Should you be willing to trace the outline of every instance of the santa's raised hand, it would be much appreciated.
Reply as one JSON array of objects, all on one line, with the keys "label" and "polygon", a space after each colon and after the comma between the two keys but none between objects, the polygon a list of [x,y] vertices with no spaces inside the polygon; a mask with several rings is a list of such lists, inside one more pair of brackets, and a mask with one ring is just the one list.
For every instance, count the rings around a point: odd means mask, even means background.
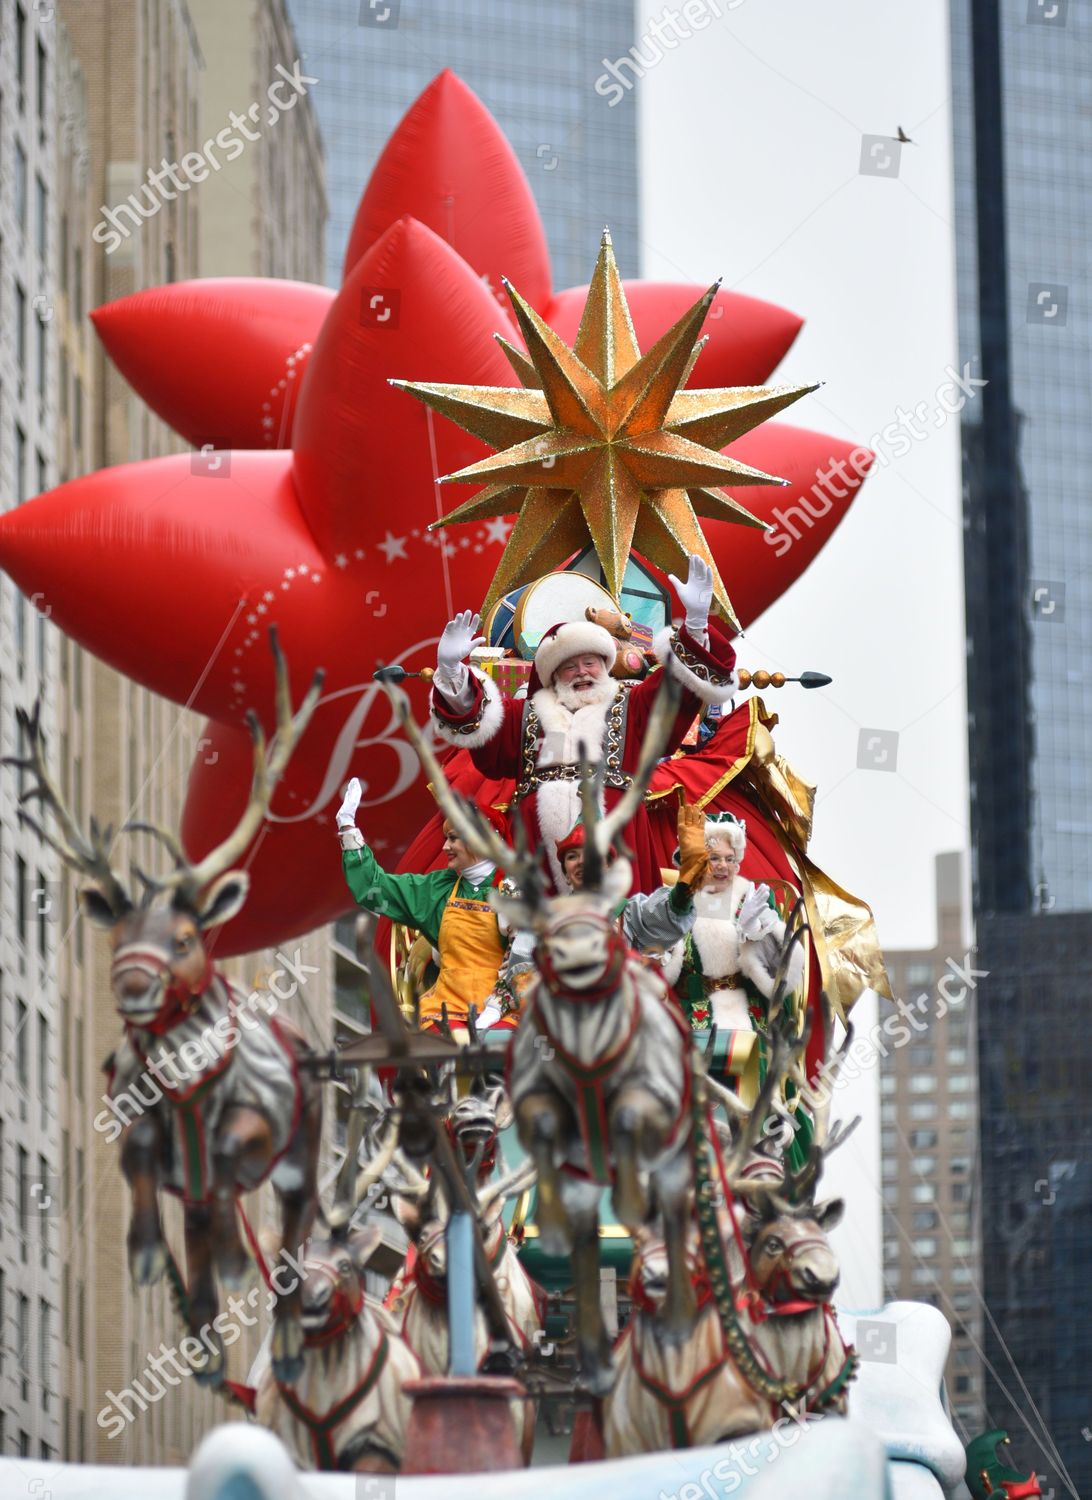
[{"label": "santa's raised hand", "polygon": [[688,561],[688,575],[685,583],[670,573],[668,577],[685,612],[685,629],[694,640],[701,640],[705,634],[714,591],[712,565],[696,554],[690,554]]},{"label": "santa's raised hand", "polygon": [[459,668],[469,656],[472,650],[485,643],[485,636],[480,634],[481,615],[466,609],[456,615],[445,627],[438,644],[438,671],[449,680],[459,677]]}]

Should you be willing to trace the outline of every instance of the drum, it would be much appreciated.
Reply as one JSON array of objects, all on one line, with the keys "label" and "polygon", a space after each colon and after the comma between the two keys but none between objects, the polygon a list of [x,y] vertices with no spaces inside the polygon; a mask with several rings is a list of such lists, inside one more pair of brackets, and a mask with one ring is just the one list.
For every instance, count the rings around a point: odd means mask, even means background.
[{"label": "drum", "polygon": [[507,593],[495,604],[486,621],[484,632],[490,647],[502,648],[514,652],[517,648],[513,625],[518,603],[529,586],[525,585]]},{"label": "drum", "polygon": [[619,605],[600,584],[583,574],[572,571],[560,571],[548,574],[526,587],[516,605],[513,622],[514,646],[525,659],[532,659],[543,635],[553,626],[561,622],[583,621],[588,607],[618,612]]}]

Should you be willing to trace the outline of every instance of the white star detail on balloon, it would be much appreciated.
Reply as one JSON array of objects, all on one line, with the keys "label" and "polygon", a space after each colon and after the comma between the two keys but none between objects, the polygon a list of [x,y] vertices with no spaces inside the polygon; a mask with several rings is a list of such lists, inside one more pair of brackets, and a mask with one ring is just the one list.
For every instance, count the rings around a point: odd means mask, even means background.
[{"label": "white star detail on balloon", "polygon": [[396,558],[406,559],[405,545],[406,537],[395,537],[388,529],[384,541],[378,544],[380,550],[384,552],[388,564]]}]

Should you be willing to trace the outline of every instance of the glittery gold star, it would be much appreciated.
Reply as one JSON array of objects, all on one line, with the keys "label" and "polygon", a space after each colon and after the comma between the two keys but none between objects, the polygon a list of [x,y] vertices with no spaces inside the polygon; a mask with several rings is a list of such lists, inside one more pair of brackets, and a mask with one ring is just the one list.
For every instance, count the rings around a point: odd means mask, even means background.
[{"label": "glittery gold star", "polygon": [[517,518],[482,610],[486,613],[504,593],[561,566],[590,540],[602,566],[607,589],[617,599],[631,548],[662,569],[685,575],[687,555],[696,552],[713,566],[715,607],[734,626],[739,626],[697,518],[761,527],[765,525],[718,487],[783,482],[723,455],[719,450],[816,387],[778,386],[682,390],[700,350],[699,333],[718,286],[714,286],[643,356],[638,346],[608,232],[604,234],[575,344],[571,350],[506,280],[505,284],[528,354],[500,341],[523,389],[394,381],[498,451],[493,456],[444,477],[443,483],[486,482],[486,488],[434,525],[516,514]]}]

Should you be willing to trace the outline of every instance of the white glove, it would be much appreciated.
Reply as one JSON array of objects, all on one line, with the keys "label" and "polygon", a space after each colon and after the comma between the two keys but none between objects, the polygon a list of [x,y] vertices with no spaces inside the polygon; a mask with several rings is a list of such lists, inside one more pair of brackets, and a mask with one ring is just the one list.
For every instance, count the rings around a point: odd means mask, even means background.
[{"label": "white glove", "polygon": [[343,801],[336,815],[336,822],[338,829],[347,828],[355,826],[356,816],[362,797],[362,785],[360,779],[355,777],[348,782]]},{"label": "white glove", "polygon": [[500,1010],[497,1004],[487,1004],[477,1017],[475,1024],[476,1030],[480,1032],[490,1029],[500,1020]]},{"label": "white glove", "polygon": [[744,938],[750,941],[756,941],[770,931],[777,921],[776,912],[769,906],[769,888],[764,884],[759,884],[745,897],[741,907],[738,919],[739,925]]},{"label": "white glove", "polygon": [[439,642],[437,656],[439,673],[449,681],[455,679],[458,674],[458,669],[475,647],[485,644],[485,636],[478,633],[481,625],[481,616],[466,609],[455,616],[445,627]]},{"label": "white glove", "polygon": [[685,627],[688,634],[699,641],[706,632],[709,613],[713,597],[713,570],[710,564],[696,554],[690,554],[687,581],[683,584],[675,575],[669,574],[669,579],[685,612]]}]

